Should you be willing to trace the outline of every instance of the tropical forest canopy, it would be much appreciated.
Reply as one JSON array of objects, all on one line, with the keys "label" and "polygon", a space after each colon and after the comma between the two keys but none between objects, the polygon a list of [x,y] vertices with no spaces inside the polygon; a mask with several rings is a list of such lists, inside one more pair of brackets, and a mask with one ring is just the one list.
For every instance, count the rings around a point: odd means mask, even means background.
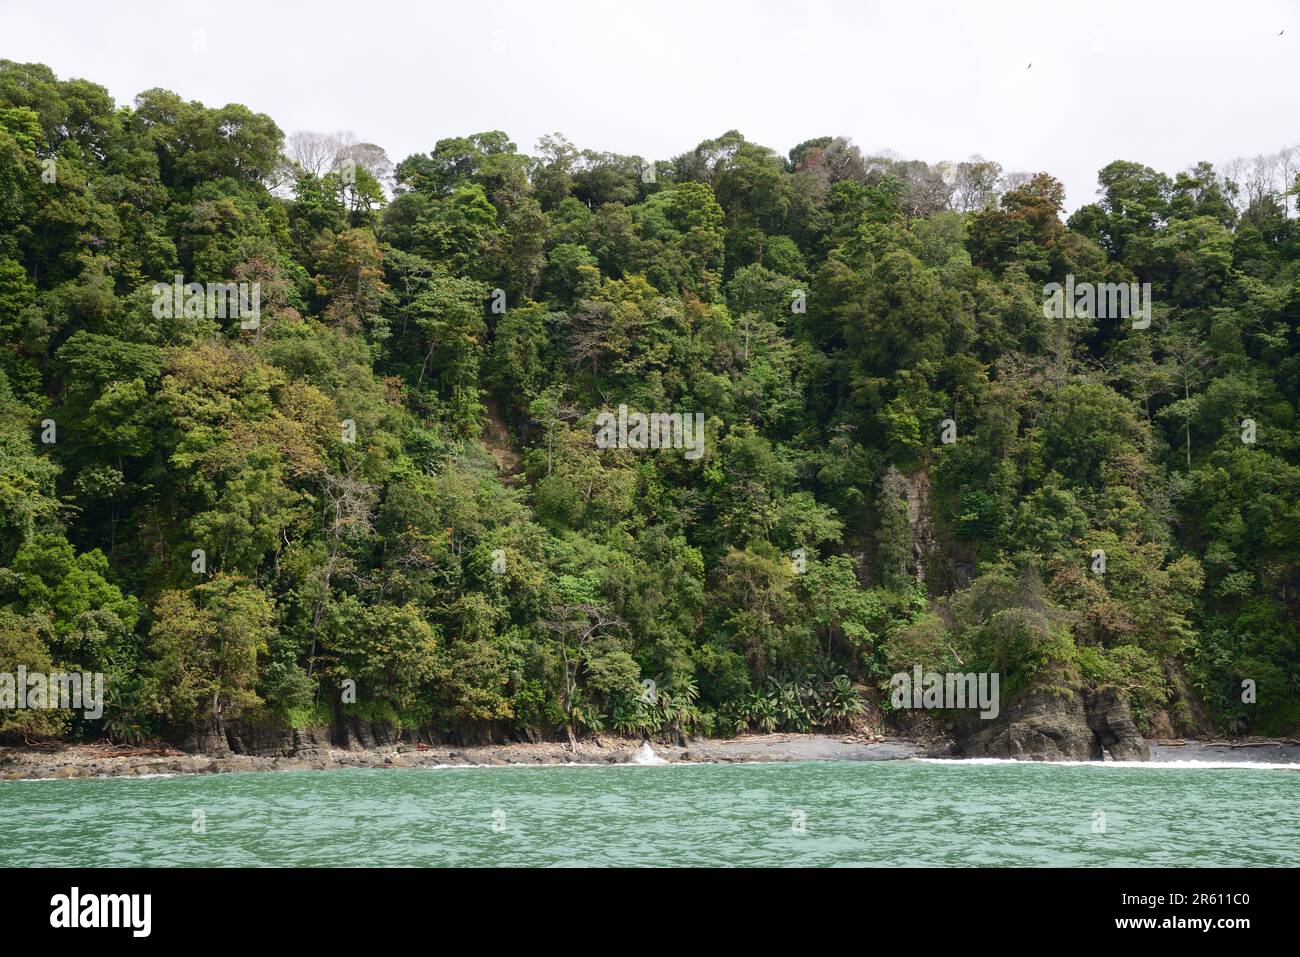
[{"label": "tropical forest canopy", "polygon": [[[237,718],[316,724],[346,709],[398,726],[520,735],[840,728],[900,668],[1000,672],[1005,695],[1041,680],[1121,688],[1144,731],[1295,732],[1300,726],[1300,243],[1293,167],[1195,165],[1172,176],[1127,159],[1100,170],[1097,198],[1065,218],[1063,187],[1048,172],[1018,176],[985,159],[937,164],[866,155],[844,138],[820,136],[781,154],[731,131],[668,160],[616,155],[545,136],[530,155],[498,130],[442,140],[397,163],[355,137],[283,133],[272,118],[239,105],[211,108],[156,88],[118,106],[103,87],[32,64],[0,63],[0,669],[102,671],[108,695],[102,723],[65,710],[0,712],[0,731],[12,736],[172,737]],[[647,413],[703,414],[703,454],[597,445],[596,417],[621,406]],[[1044,311],[1045,285],[1149,282],[1153,321]],[[259,323],[184,308],[159,316],[154,288],[181,283],[258,283]]]}]

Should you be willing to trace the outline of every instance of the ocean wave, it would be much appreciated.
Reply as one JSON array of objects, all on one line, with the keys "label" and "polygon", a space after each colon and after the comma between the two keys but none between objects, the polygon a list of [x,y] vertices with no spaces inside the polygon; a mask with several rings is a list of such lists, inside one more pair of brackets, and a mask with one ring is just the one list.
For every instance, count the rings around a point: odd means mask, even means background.
[{"label": "ocean wave", "polygon": [[1221,761],[1205,760],[1161,761],[1042,761],[995,758],[915,758],[917,763],[956,765],[999,765],[1093,767],[1104,768],[1164,768],[1217,770],[1228,769],[1288,770],[1300,771],[1300,763],[1287,763],[1252,761]]}]

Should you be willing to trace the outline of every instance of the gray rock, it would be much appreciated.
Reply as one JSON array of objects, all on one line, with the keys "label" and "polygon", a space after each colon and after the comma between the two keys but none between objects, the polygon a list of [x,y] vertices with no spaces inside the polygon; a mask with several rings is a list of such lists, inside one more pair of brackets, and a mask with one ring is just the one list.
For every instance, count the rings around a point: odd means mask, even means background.
[{"label": "gray rock", "polygon": [[957,723],[955,752],[964,757],[989,757],[1047,761],[1099,761],[1108,754],[1115,760],[1146,760],[1150,757],[1147,744],[1134,725],[1127,700],[1112,688],[1094,692],[1076,687],[1063,688],[1046,681],[1035,685],[1022,695],[996,719],[967,718]]},{"label": "gray rock", "polygon": [[1116,689],[1108,688],[1093,692],[1085,692],[1085,702],[1087,723],[1099,746],[1115,760],[1144,761],[1151,757],[1148,743],[1135,726],[1127,700]]}]

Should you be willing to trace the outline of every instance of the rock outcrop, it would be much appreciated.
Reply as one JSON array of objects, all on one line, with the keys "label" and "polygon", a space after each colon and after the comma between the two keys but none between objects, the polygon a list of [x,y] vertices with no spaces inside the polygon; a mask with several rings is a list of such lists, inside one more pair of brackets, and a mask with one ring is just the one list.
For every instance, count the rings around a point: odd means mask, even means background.
[{"label": "rock outcrop", "polygon": [[1089,728],[1093,733],[1095,744],[1114,760],[1135,761],[1149,760],[1150,750],[1146,740],[1135,726],[1127,699],[1115,689],[1107,688],[1097,691],[1085,691],[1084,696],[1086,720]]},{"label": "rock outcrop", "polygon": [[361,752],[402,744],[445,745],[480,747],[512,743],[514,739],[502,725],[484,722],[472,724],[443,734],[429,729],[402,729],[380,722],[373,722],[354,715],[340,715],[331,724],[295,729],[272,717],[244,718],[223,721],[213,728],[191,734],[175,743],[185,752],[217,757],[298,758],[310,759],[334,750]]},{"label": "rock outcrop", "polygon": [[188,753],[197,754],[219,755],[230,753],[230,747],[224,728],[219,726],[193,732],[178,743],[181,749]]},{"label": "rock outcrop", "polygon": [[1077,687],[1061,688],[1042,683],[1034,686],[1021,696],[996,719],[985,721],[970,717],[956,728],[955,753],[963,757],[987,757],[1047,761],[1098,761],[1109,757],[1115,760],[1140,761],[1149,759],[1149,747],[1133,722],[1127,700],[1114,689],[1091,690]]}]

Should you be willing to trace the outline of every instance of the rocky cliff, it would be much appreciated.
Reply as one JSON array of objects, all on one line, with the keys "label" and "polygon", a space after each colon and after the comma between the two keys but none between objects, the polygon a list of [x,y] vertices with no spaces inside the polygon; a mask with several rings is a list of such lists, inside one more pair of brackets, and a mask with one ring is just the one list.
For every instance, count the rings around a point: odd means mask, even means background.
[{"label": "rocky cliff", "polygon": [[1149,747],[1133,722],[1127,700],[1114,689],[1094,690],[1076,687],[1061,687],[1040,682],[1021,696],[996,719],[982,721],[977,718],[968,719],[957,726],[954,752],[963,757],[988,757],[1046,761],[1075,760],[1084,761],[1105,759],[1143,761],[1149,759]]},{"label": "rocky cliff", "polygon": [[414,731],[350,716],[340,716],[331,724],[308,728],[293,728],[274,719],[224,721],[219,727],[190,735],[178,744],[185,752],[218,756],[230,754],[260,757],[311,757],[329,750],[361,751],[400,744],[446,745],[468,747],[510,743],[511,738],[500,728],[489,725],[467,727],[448,734],[441,734],[427,730]]}]

